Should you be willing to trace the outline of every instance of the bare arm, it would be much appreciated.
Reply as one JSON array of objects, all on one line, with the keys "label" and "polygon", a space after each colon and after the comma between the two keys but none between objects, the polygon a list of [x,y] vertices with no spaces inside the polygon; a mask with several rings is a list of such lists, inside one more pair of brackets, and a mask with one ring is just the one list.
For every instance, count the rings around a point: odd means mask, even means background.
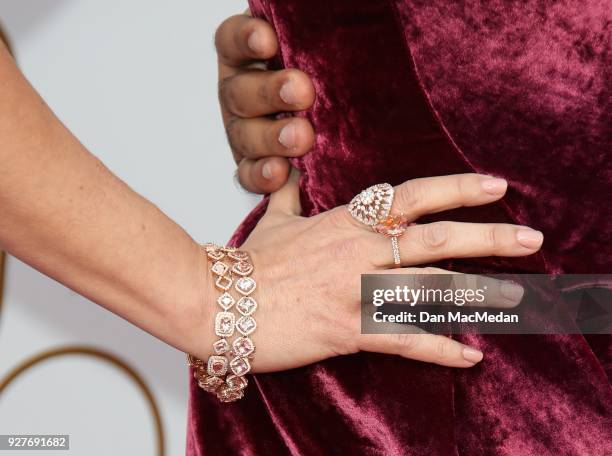
[{"label": "bare arm", "polygon": [[210,343],[207,307],[203,301],[208,294],[204,260],[195,241],[181,228],[115,176],[66,129],[22,75],[5,47],[0,45],[0,247],[39,270],[174,346],[204,356]]},{"label": "bare arm", "polygon": [[[178,349],[206,359],[213,341],[212,314],[218,307],[207,265],[198,245],[183,230],[117,178],[66,129],[22,76],[5,48],[0,48],[0,247]],[[258,355],[253,365],[254,373],[283,370],[362,350],[385,353],[453,367],[469,368],[482,360],[483,353],[450,338],[429,334],[362,334],[360,330],[359,277],[363,272],[386,271],[392,262],[388,239],[353,219],[344,205],[310,218],[301,217],[298,178],[294,171],[285,185],[271,196],[266,212],[242,247],[250,253],[256,268],[258,310],[255,340]],[[543,234],[526,226],[490,223],[486,224],[447,221],[409,226],[397,243],[412,255],[402,258],[403,272],[414,274],[424,272],[415,266],[449,258],[529,255],[541,249]],[[489,204],[505,196],[507,181],[476,173],[415,179],[395,187],[394,213],[404,214],[410,222],[426,214],[457,207]],[[508,298],[514,306],[522,295],[522,288]]]}]

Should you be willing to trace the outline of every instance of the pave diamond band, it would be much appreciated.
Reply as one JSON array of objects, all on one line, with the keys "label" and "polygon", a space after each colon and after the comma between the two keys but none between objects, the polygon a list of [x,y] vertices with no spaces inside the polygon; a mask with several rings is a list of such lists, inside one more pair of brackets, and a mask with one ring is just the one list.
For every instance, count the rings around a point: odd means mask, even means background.
[{"label": "pave diamond band", "polygon": [[[194,369],[193,374],[199,386],[204,390],[215,395],[223,403],[233,402],[242,398],[249,381],[245,377],[251,370],[250,359],[254,358],[255,346],[250,336],[258,326],[252,315],[257,309],[257,302],[251,295],[257,287],[255,280],[250,276],[254,269],[253,265],[247,252],[213,244],[204,244],[202,247],[210,263],[215,285],[222,293],[216,300],[220,308],[215,316],[214,331],[218,338],[213,345],[213,353],[206,362],[188,354],[186,363]],[[238,293],[238,301],[232,294],[232,290]],[[236,337],[233,341],[229,340],[237,333]],[[233,309],[237,310],[239,314],[234,314]]]}]

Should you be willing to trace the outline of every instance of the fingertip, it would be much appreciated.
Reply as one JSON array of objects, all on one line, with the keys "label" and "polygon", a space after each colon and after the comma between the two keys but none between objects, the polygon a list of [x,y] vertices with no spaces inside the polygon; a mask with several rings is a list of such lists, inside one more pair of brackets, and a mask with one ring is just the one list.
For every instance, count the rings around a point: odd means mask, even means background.
[{"label": "fingertip", "polygon": [[254,18],[243,14],[233,16],[227,19],[220,25],[215,33],[215,44],[220,61],[224,64],[231,67],[236,67],[245,64],[250,63],[254,60],[264,60],[270,58],[276,54],[278,46],[276,36],[271,26],[265,20]]},{"label": "fingertip", "polygon": [[271,158],[261,159],[254,162],[251,172],[251,180],[255,193],[265,194],[272,193],[280,189],[287,181],[289,174],[290,166],[287,159],[280,157],[269,157]]},{"label": "fingertip", "polygon": [[277,53],[278,44],[276,36],[271,26],[264,20],[252,18],[247,26],[249,30],[246,35],[246,39],[245,43],[250,52],[250,57],[261,59],[268,59],[273,57]]},{"label": "fingertip", "polygon": [[313,147],[314,141],[314,131],[311,124],[307,119],[300,117],[294,117],[289,122],[282,124],[278,136],[278,140],[285,150],[283,155],[290,157],[299,157],[304,155]]},{"label": "fingertip", "polygon": [[465,346],[462,351],[462,355],[465,361],[474,365],[482,361],[484,356],[482,352],[478,350],[471,347]]},{"label": "fingertip", "polygon": [[310,108],[313,104],[315,100],[315,91],[314,86],[310,78],[302,71],[295,69],[288,69],[281,73],[282,80],[282,84],[279,91],[279,95],[282,101],[292,110],[304,110]]},{"label": "fingertip", "polygon": [[482,189],[488,194],[492,196],[501,197],[506,193],[508,187],[508,183],[505,179],[492,176],[483,175],[480,177]]},{"label": "fingertip", "polygon": [[315,137],[314,130],[311,124],[307,119],[299,117],[300,118],[296,118],[297,124],[297,132],[296,132],[298,144],[298,150],[299,154],[297,156],[303,155],[312,149],[314,143]]}]

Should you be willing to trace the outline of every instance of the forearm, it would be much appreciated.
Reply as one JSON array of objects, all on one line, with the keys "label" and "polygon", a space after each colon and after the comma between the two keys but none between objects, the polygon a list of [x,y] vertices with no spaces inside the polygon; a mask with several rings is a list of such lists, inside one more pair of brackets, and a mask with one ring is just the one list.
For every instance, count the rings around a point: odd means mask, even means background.
[{"label": "forearm", "polygon": [[198,354],[209,343],[197,341],[209,333],[206,297],[210,286],[205,281],[205,261],[196,242],[183,230],[149,202],[137,194],[110,172],[101,162],[88,152],[54,115],[19,72],[3,47],[0,53],[0,241],[0,246],[18,258],[163,340],[183,350]]}]

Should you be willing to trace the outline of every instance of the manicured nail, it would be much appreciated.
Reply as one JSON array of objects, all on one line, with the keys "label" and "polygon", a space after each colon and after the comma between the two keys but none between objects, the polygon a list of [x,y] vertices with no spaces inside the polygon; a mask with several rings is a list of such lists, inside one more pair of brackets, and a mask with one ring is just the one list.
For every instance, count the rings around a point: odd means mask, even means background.
[{"label": "manicured nail", "polygon": [[264,178],[269,180],[273,177],[272,166],[271,164],[267,162],[267,163],[264,164],[262,168],[262,174]]},{"label": "manicured nail", "polygon": [[478,350],[468,347],[464,347],[466,348],[463,348],[462,354],[465,360],[471,363],[476,363],[480,362],[483,358],[483,353]]},{"label": "manicured nail", "polygon": [[517,241],[524,247],[532,249],[540,247],[543,241],[543,236],[542,232],[535,230],[527,228],[523,228],[517,231],[516,236]]},{"label": "manicured nail", "polygon": [[280,132],[279,137],[279,142],[284,146],[289,149],[293,149],[296,145],[297,141],[297,131],[296,127],[294,123],[289,123],[283,127]]},{"label": "manicured nail", "polygon": [[517,284],[510,282],[506,281],[501,284],[500,288],[500,292],[503,297],[510,300],[515,303],[519,303],[523,296],[524,292],[524,288]]},{"label": "manicured nail", "polygon": [[280,97],[286,104],[293,105],[298,104],[298,101],[296,97],[294,85],[291,81],[286,81],[283,85],[280,90]]},{"label": "manicured nail", "polygon": [[258,30],[252,32],[249,36],[247,40],[247,44],[250,49],[257,54],[263,52],[263,45],[264,45],[261,34]]},{"label": "manicured nail", "polygon": [[502,194],[506,191],[507,187],[507,181],[504,179],[492,177],[486,177],[481,181],[481,185],[484,191],[490,194],[497,195]]}]

